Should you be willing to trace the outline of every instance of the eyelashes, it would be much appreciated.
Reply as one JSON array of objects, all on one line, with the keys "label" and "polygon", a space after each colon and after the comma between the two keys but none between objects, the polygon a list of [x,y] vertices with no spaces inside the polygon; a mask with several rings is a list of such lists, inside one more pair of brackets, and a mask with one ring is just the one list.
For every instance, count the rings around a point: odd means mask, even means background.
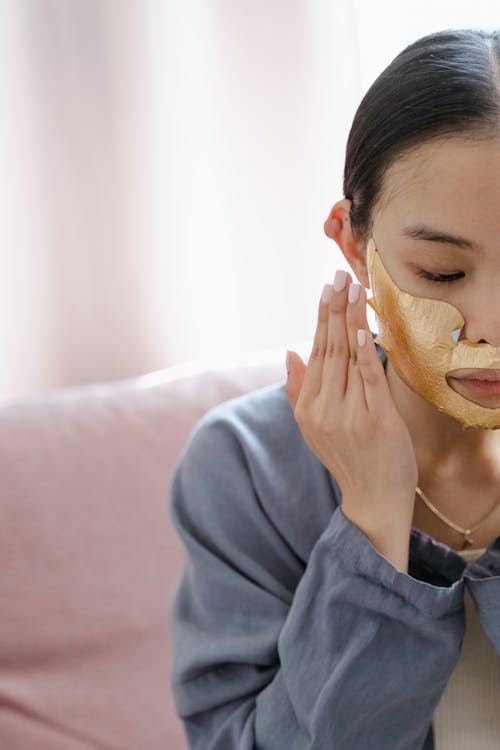
[{"label": "eyelashes", "polygon": [[455,274],[449,275],[435,274],[422,270],[417,273],[418,276],[430,281],[438,283],[449,283],[457,280],[464,277],[466,275],[462,272]]}]

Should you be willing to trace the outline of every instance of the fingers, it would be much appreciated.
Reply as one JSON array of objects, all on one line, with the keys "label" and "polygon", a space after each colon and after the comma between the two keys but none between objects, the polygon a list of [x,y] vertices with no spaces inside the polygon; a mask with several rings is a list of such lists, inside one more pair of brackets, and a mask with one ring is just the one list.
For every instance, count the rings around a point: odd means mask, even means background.
[{"label": "fingers", "polygon": [[317,397],[321,389],[323,374],[323,366],[328,335],[329,317],[329,301],[332,290],[331,284],[325,284],[323,291],[318,307],[318,316],[316,329],[311,352],[308,362],[304,377],[302,390],[300,394],[301,402],[307,404]]},{"label": "fingers", "polygon": [[[383,366],[377,354],[376,348],[368,324],[366,310],[366,290],[360,285],[352,285],[352,292],[347,305],[346,316],[346,324],[349,342],[349,349],[351,353],[349,379],[356,374],[361,386],[361,393],[352,393],[352,409],[360,408],[358,399],[363,398],[366,407],[371,414],[376,415],[386,409],[389,402],[385,398],[390,394]],[[359,342],[358,335],[359,330],[364,332],[364,345]],[[357,286],[358,296],[356,300],[354,291]]]},{"label": "fingers", "polygon": [[394,405],[382,363],[379,358],[376,350],[375,343],[368,328],[365,328],[365,345],[358,345],[357,354],[357,366],[359,370],[363,385],[365,400],[369,413],[377,419],[388,416],[387,411]]},{"label": "fingers", "polygon": [[329,320],[326,349],[324,363],[324,372],[323,381],[328,384],[325,396],[336,401],[343,399],[348,385],[348,368],[350,356],[350,345],[346,321],[346,308],[349,288],[352,281],[351,275],[340,269],[336,274],[329,306]]},{"label": "fingers", "polygon": [[292,351],[287,351],[287,367],[288,375],[285,390],[290,403],[294,410],[302,387],[306,369],[306,365],[298,354]]},{"label": "fingers", "polygon": [[350,356],[354,366],[357,362],[357,353],[358,349],[357,330],[362,328],[367,330],[368,326],[366,318],[366,294],[364,289],[358,284],[351,284],[348,296],[348,302],[346,308],[346,324]]},{"label": "fingers", "polygon": [[352,284],[349,289],[348,294],[348,299],[346,311],[346,326],[348,338],[349,357],[348,376],[351,387],[349,393],[349,400],[353,410],[362,406],[368,409],[362,374],[358,361],[359,342],[357,332],[360,329],[365,331],[365,342],[367,347],[366,335],[372,338],[369,329],[366,317],[366,293],[363,287],[358,284]]},{"label": "fingers", "polygon": [[[361,285],[353,284],[351,275],[341,269],[336,275],[336,281],[343,283],[326,284],[319,302],[317,324],[310,356],[306,366],[297,353],[289,352],[289,371],[286,388],[288,398],[294,410],[300,398],[300,408],[307,408],[319,395],[327,410],[344,400],[348,412],[359,411],[361,405],[373,412],[381,410],[381,387],[388,389],[383,366],[378,357],[366,317],[366,292]],[[364,330],[366,343],[361,352],[357,336],[358,329]],[[355,300],[353,293],[349,294],[349,289],[358,290],[358,296]]]}]

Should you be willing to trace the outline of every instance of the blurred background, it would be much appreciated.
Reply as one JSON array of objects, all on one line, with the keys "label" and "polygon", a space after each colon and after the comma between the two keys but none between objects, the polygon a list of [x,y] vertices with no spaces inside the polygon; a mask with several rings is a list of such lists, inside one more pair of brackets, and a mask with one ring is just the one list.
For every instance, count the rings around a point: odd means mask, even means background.
[{"label": "blurred background", "polygon": [[292,344],[312,337],[319,295],[338,267],[349,268],[339,250],[323,233],[323,223],[332,205],[342,197],[342,171],[348,131],[357,106],[374,79],[402,48],[422,35],[444,28],[500,26],[499,0],[460,1],[310,0],[0,0],[0,341],[1,345],[0,402],[14,402],[53,388],[126,378],[181,364]]}]

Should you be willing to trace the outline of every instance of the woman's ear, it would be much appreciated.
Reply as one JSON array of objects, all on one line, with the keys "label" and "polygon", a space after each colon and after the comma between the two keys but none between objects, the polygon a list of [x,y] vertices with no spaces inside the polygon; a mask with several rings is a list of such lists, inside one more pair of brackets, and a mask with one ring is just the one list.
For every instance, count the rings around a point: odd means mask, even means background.
[{"label": "woman's ear", "polygon": [[358,280],[362,283],[365,288],[370,288],[369,279],[366,266],[366,244],[365,239],[353,232],[349,215],[352,202],[348,199],[342,199],[333,206],[327,218],[324,223],[324,229],[325,233],[330,239],[334,240],[342,252]]}]

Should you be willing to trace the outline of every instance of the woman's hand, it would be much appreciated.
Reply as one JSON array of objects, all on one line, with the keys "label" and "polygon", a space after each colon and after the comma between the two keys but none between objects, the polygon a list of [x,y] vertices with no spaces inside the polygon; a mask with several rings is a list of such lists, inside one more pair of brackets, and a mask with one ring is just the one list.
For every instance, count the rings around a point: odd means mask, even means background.
[{"label": "woman's hand", "polygon": [[[368,535],[383,554],[394,560],[400,569],[406,570],[407,552],[413,515],[418,472],[413,445],[408,429],[393,401],[382,364],[378,357],[366,318],[366,293],[363,287],[352,283],[351,275],[339,270],[336,275],[336,283],[345,279],[344,287],[337,291],[329,284],[325,286],[319,306],[317,326],[311,354],[307,366],[296,352],[289,352],[286,392],[302,434],[308,446],[335,478],[342,491],[342,509],[345,515]],[[349,287],[360,290],[357,301],[348,301]],[[358,342],[358,330],[364,331],[365,345]],[[402,540],[394,545],[394,535]]]}]

